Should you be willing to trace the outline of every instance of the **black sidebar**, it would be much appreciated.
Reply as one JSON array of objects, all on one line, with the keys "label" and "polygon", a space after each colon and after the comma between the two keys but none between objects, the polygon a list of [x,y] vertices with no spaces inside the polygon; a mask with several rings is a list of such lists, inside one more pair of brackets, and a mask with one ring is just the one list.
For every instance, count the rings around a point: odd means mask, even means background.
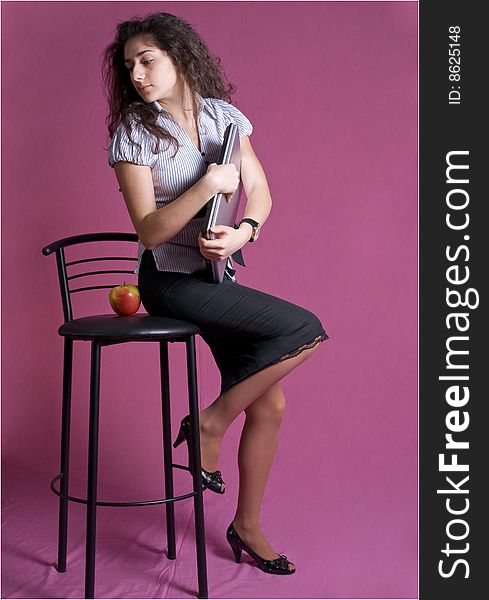
[{"label": "black sidebar", "polygon": [[475,600],[486,596],[489,573],[487,537],[489,433],[487,376],[489,369],[488,285],[489,237],[489,151],[488,103],[484,91],[489,70],[488,25],[482,14],[483,3],[470,0],[420,1],[420,249],[419,256],[420,278],[420,381],[420,439],[420,598],[432,600]]}]

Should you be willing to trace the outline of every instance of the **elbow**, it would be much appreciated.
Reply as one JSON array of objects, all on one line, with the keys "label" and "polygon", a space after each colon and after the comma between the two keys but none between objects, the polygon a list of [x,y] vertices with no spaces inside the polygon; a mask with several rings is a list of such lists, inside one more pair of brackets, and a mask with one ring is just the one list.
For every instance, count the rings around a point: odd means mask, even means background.
[{"label": "elbow", "polygon": [[151,251],[152,250],[156,248],[158,244],[157,244],[148,236],[146,231],[143,230],[142,231],[140,227],[137,231],[138,238],[141,243],[144,247],[146,249]]},{"label": "elbow", "polygon": [[140,241],[144,247],[146,249],[151,251],[155,249],[156,247],[156,245],[148,242],[148,241],[145,240],[138,236]]},{"label": "elbow", "polygon": [[138,238],[145,248],[149,250],[153,250],[169,240],[173,234],[156,221],[150,220],[151,214],[146,216],[139,224],[137,230]]},{"label": "elbow", "polygon": [[146,249],[151,251],[167,241],[166,239],[161,240],[163,239],[156,240],[146,235],[140,235],[138,232],[138,236],[139,240],[145,248]]},{"label": "elbow", "polygon": [[144,247],[148,250],[154,250],[159,244],[155,241],[151,231],[150,224],[146,219],[148,218],[146,216],[139,224],[139,225],[136,229],[139,240]]}]

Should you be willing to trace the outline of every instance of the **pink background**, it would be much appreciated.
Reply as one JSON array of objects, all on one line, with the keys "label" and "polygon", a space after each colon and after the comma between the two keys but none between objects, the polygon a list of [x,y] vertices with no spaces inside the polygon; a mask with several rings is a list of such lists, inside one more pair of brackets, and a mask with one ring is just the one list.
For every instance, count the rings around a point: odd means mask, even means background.
[{"label": "pink background", "polygon": [[[236,566],[223,534],[234,513],[238,477],[235,455],[243,418],[235,420],[223,442],[220,468],[229,487],[223,498],[207,492],[205,499],[209,587],[210,597],[410,598],[417,595],[417,2],[199,2],[11,3],[2,3],[3,141],[2,265],[3,291],[3,592],[5,597],[80,597],[83,593],[84,507],[71,504],[68,573],[59,575],[54,568],[57,550],[57,499],[49,490],[49,480],[58,473],[63,344],[57,333],[62,317],[54,257],[42,257],[41,248],[55,239],[84,232],[133,230],[113,172],[107,164],[106,106],[101,81],[101,55],[119,21],[158,10],[176,13],[196,26],[238,88],[236,103],[255,125],[251,140],[267,174],[275,205],[258,242],[245,248],[246,268],[238,267],[237,281],[307,307],[318,315],[330,337],[314,355],[282,382],[288,404],[278,453],[272,470],[262,512],[262,527],[277,551],[288,555],[298,566],[294,577],[274,578],[255,569],[249,559]],[[130,344],[103,348],[102,361],[99,498],[144,500],[163,494],[157,344]],[[167,561],[163,508],[99,509],[96,592],[99,597],[191,597],[197,590],[191,501],[177,504],[178,560]],[[73,494],[84,495],[89,381],[89,344],[77,342],[74,357],[71,470]],[[207,406],[219,394],[219,374],[207,346],[198,338],[199,402]],[[187,412],[183,345],[171,345],[173,428]],[[94,303],[79,298],[76,315],[111,312],[105,294]],[[189,490],[189,479],[177,473],[177,492]],[[174,460],[185,462],[185,450],[177,449]]]}]

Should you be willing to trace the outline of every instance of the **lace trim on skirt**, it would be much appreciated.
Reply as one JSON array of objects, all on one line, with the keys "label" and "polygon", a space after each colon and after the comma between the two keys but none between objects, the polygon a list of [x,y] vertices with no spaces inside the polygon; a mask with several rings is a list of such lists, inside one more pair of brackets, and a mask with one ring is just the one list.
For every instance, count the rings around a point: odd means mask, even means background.
[{"label": "lace trim on skirt", "polygon": [[312,341],[300,347],[292,352],[285,355],[280,358],[275,362],[280,362],[286,359],[294,357],[298,355],[305,350],[313,347],[324,340],[329,339],[329,336],[325,333],[318,336]]}]

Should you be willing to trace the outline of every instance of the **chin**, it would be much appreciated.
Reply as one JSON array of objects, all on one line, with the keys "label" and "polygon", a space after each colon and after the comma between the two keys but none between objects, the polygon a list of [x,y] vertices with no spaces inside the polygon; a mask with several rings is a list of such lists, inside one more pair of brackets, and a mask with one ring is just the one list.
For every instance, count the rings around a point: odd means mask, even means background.
[{"label": "chin", "polygon": [[138,94],[141,100],[146,103],[150,103],[154,102],[157,98],[157,93],[154,92],[154,90],[149,94]]}]

